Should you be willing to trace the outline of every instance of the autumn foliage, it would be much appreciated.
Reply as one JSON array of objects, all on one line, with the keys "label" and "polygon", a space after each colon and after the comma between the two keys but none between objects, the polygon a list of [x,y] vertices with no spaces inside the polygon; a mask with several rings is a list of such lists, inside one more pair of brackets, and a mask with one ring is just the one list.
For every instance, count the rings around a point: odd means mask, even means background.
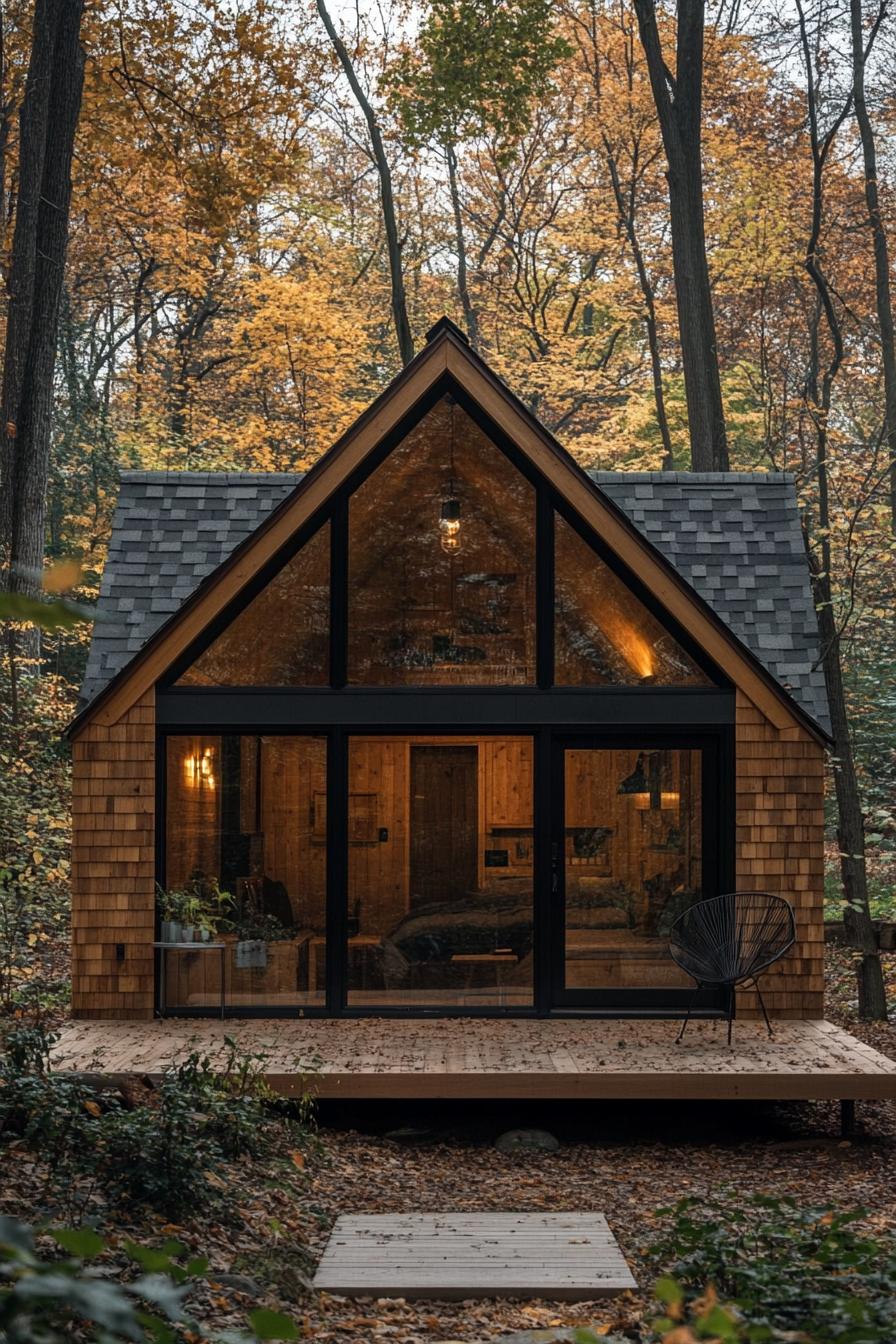
[{"label": "autumn foliage", "polygon": [[[314,6],[287,0],[121,0],[87,7],[82,34],[87,57],[60,333],[49,509],[49,554],[77,553],[93,573],[101,565],[119,468],[296,470],[313,462],[401,366],[390,311],[390,280],[377,175],[366,125]],[[417,347],[430,323],[446,311],[467,328],[494,367],[584,464],[608,468],[689,467],[690,453],[671,255],[666,165],[634,9],[628,0],[570,0],[494,5],[482,0],[432,0],[410,15],[402,5],[334,11],[360,82],[376,111],[393,180],[409,320]],[[799,14],[817,76],[820,115],[829,120],[850,89],[849,14],[819,0],[812,7],[754,6],[707,11],[702,113],[706,232],[731,467],[795,471],[813,546],[819,546],[818,404],[810,388],[813,363],[824,366],[831,341],[805,261],[813,208],[811,150]],[[818,254],[830,283],[845,342],[826,426],[834,596],[869,798],[887,829],[896,769],[887,737],[894,716],[894,569],[874,282],[857,130],[846,116],[827,155]],[[0,152],[7,251],[15,212],[18,112],[28,59],[30,6],[21,0],[5,9]],[[893,43],[886,19],[865,76],[880,149],[883,222],[892,226]],[[664,44],[674,39],[674,7],[658,13]]]}]

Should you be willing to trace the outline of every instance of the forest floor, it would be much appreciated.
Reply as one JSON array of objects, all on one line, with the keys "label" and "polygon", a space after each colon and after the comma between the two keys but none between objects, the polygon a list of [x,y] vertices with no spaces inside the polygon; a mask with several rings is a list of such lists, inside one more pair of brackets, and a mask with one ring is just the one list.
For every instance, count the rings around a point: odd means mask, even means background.
[{"label": "forest floor", "polygon": [[[896,1153],[896,1104],[861,1103],[857,1136],[850,1142],[839,1139],[839,1109],[833,1104],[752,1105],[747,1103],[666,1105],[586,1104],[401,1105],[321,1106],[317,1131],[297,1152],[292,1138],[279,1157],[234,1163],[225,1174],[226,1193],[215,1210],[175,1224],[137,1206],[108,1205],[100,1191],[85,1186],[58,1191],[43,1164],[19,1144],[5,1153],[0,1212],[60,1226],[87,1219],[109,1238],[108,1273],[124,1271],[115,1244],[128,1237],[151,1244],[172,1236],[210,1259],[209,1276],[190,1296],[190,1313],[211,1335],[240,1324],[259,1301],[293,1317],[303,1338],[347,1344],[378,1339],[398,1344],[493,1340],[509,1332],[583,1324],[636,1339],[653,1310],[650,1290],[659,1268],[649,1262],[647,1250],[662,1228],[661,1209],[686,1196],[717,1195],[740,1205],[756,1195],[791,1196],[802,1205],[865,1208],[876,1227],[896,1227],[891,1171]],[[411,1212],[449,1210],[598,1210],[605,1213],[644,1292],[604,1303],[351,1301],[310,1292],[307,1285],[334,1219],[341,1212]],[[896,1026],[856,1024],[854,976],[846,952],[828,949],[828,1016],[896,1059]],[[561,1141],[559,1151],[504,1154],[493,1147],[497,1134],[520,1125],[547,1128]],[[884,957],[892,1001],[896,1001],[896,953]],[[418,1131],[400,1141],[387,1137],[396,1128]]]}]

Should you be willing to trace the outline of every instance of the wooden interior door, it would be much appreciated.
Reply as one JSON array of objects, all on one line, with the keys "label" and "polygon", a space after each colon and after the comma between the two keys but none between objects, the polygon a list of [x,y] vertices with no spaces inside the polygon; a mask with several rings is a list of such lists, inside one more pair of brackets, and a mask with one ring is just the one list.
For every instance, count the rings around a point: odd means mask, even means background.
[{"label": "wooden interior door", "polygon": [[411,777],[409,902],[412,908],[437,901],[461,899],[476,887],[477,876],[478,813],[477,800],[478,778],[478,750],[476,746],[421,745],[411,747]]}]

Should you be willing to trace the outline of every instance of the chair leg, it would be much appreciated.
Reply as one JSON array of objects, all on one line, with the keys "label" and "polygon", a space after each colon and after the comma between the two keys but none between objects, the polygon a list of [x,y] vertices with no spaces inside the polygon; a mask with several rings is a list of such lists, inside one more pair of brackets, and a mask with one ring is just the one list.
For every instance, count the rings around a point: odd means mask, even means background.
[{"label": "chair leg", "polygon": [[755,979],[753,985],[756,991],[765,1022],[769,1038],[772,1039],[774,1034],[770,1022],[764,1003],[758,983]]},{"label": "chair leg", "polygon": [[727,1041],[729,1049],[732,1044],[732,1032],[735,1008],[735,993],[734,986],[729,987],[728,1014]]},{"label": "chair leg", "polygon": [[687,1026],[696,1001],[696,998],[702,986],[698,981],[695,989],[692,994],[687,1010],[685,1018],[682,1023],[680,1030],[675,1040],[675,1044],[680,1044]]}]

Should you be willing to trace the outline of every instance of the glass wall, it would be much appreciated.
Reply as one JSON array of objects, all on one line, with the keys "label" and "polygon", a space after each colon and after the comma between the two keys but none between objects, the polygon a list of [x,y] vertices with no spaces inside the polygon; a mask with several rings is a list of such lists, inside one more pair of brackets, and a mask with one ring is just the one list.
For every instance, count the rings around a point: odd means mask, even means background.
[{"label": "glass wall", "polygon": [[228,1007],[323,1005],[326,937],[326,740],[324,736],[188,735],[167,738],[165,858],[165,888],[158,901],[162,941],[194,944],[165,952],[165,1009],[219,1007],[222,957],[213,945],[223,945],[224,993]]},{"label": "glass wall", "polygon": [[587,748],[565,750],[564,868],[565,872],[565,983],[567,990],[692,988],[693,983],[674,963],[668,953],[668,935],[674,918],[703,895],[701,752],[687,749],[650,750]]},{"label": "glass wall", "polygon": [[348,948],[348,1004],[353,1007],[460,1007],[531,1006],[533,990],[533,753],[531,737],[358,737],[351,739],[349,753]]},{"label": "glass wall", "polygon": [[557,685],[644,685],[683,686],[712,684],[675,639],[577,532],[558,513],[555,517],[555,680]]},{"label": "glass wall", "polygon": [[446,398],[434,407],[351,497],[349,507],[348,679],[352,684],[383,685],[533,684],[535,680],[534,552],[535,490],[457,404]]},{"label": "glass wall", "polygon": [[329,679],[329,594],[330,524],[326,524],[297,552],[180,677],[177,684],[191,686],[262,686],[267,687],[325,685]]}]

